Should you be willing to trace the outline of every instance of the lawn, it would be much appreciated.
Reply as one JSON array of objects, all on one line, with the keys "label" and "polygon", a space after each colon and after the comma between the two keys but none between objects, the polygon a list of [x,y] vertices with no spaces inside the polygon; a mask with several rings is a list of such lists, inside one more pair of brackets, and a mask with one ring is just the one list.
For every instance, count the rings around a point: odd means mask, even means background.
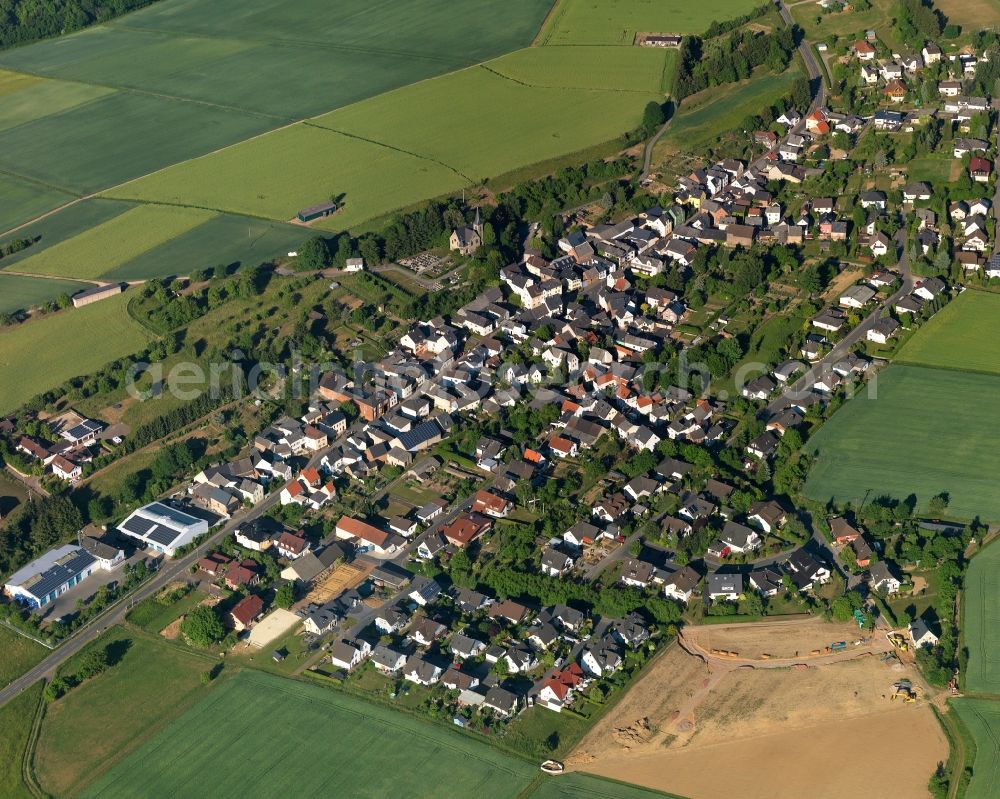
[{"label": "lawn", "polygon": [[965,688],[972,692],[995,694],[1000,695],[1000,603],[1000,545],[994,543],[972,558],[967,571],[962,606],[965,643],[969,650],[969,658],[967,670],[964,676]]},{"label": "lawn", "polygon": [[760,68],[754,76],[745,81],[713,87],[684,99],[663,139],[665,147],[673,150],[699,148],[725,132],[737,127],[745,118],[759,112],[761,108],[774,102],[789,90],[794,80],[801,76],[801,71],[795,66],[780,74],[773,74]]},{"label": "lawn", "polygon": [[[502,753],[468,735],[374,705],[328,689],[245,670],[216,689],[176,721],[93,784],[84,795],[106,799],[141,796],[199,795],[257,797],[280,795],[372,797],[399,796],[444,799],[473,796],[514,799],[537,777],[537,766]],[[371,757],[381,750],[387,757]]]},{"label": "lawn", "polygon": [[997,357],[996,342],[1000,336],[1000,295],[969,290],[960,295],[936,314],[930,322],[922,327],[909,339],[896,357],[898,362],[934,367],[1000,375],[1000,361]]},{"label": "lawn", "polygon": [[42,660],[50,651],[45,647],[15,632],[4,626],[0,626],[0,687],[5,686]]},{"label": "lawn", "polygon": [[547,45],[578,45],[601,44],[632,45],[637,32],[658,33],[704,33],[713,21],[723,21],[745,13],[760,5],[759,0],[707,0],[694,4],[676,0],[559,0],[535,42]]},{"label": "lawn", "polygon": [[[335,194],[344,194],[344,209],[320,223],[323,228],[345,229],[371,218],[504,172],[612,139],[639,123],[645,103],[662,96],[657,92],[534,88],[491,71],[506,66],[503,59],[486,67],[471,68],[376,97],[197,160],[191,161],[113,190],[111,196],[158,202],[181,203],[288,221],[298,209]],[[453,98],[464,98],[457,107]],[[517,58],[510,63],[524,67]]]},{"label": "lawn", "polygon": [[941,157],[927,156],[913,159],[906,166],[908,178],[912,181],[920,181],[929,183],[933,188],[940,188],[957,179],[961,172],[961,160],[950,157]]},{"label": "lawn", "polygon": [[966,799],[993,799],[1000,791],[1000,702],[982,699],[961,698],[950,700],[950,704],[971,733],[976,745],[976,753],[971,781],[964,795]]},{"label": "lawn", "polygon": [[[175,719],[197,699],[206,696],[211,689],[201,685],[200,674],[212,667],[213,660],[147,636],[117,627],[101,636],[97,642],[102,646],[131,641],[120,661],[106,672],[78,687],[48,707],[36,751],[35,771],[45,790],[59,796],[76,793],[97,776]],[[72,672],[79,655],[64,664],[63,671]]]},{"label": "lawn", "polygon": [[805,486],[805,494],[814,500],[860,503],[867,496],[885,494],[903,498],[915,493],[921,510],[933,496],[943,491],[950,493],[949,517],[970,518],[979,515],[985,520],[1000,520],[1000,496],[995,487],[995,476],[1000,468],[995,399],[1000,389],[1000,377],[895,364],[879,375],[867,389],[837,412],[809,442],[808,450],[819,455]]},{"label": "lawn", "polygon": [[77,282],[7,274],[0,271],[0,313],[8,313],[44,305],[64,293],[71,295],[76,292],[89,287],[89,284]]},{"label": "lawn", "polygon": [[101,26],[0,53],[0,168],[29,180],[5,176],[0,183],[5,202],[0,229],[5,229],[78,195],[101,190],[299,120],[515,50],[529,43],[549,8],[549,0],[517,0],[489,5],[472,0],[425,0],[402,7],[395,4],[372,5],[365,0],[343,0],[332,14],[324,0],[167,0]]},{"label": "lawn", "polygon": [[24,784],[21,778],[21,764],[38,705],[42,698],[43,683],[40,681],[0,707],[0,762],[4,763],[4,768],[0,769],[0,795],[8,799],[32,799],[33,795]]},{"label": "lawn", "polygon": [[128,297],[127,293],[78,309],[71,309],[0,331],[0,368],[7,377],[0,384],[0,412],[11,411],[29,399],[56,386],[71,377],[88,374],[115,359],[143,348],[150,338],[148,332],[128,315],[125,308]]},{"label": "lawn", "polygon": [[55,245],[19,263],[17,270],[35,274],[83,278],[98,278],[149,251],[208,222],[216,215],[212,212],[200,209],[171,206],[140,205],[86,231],[75,237]]}]

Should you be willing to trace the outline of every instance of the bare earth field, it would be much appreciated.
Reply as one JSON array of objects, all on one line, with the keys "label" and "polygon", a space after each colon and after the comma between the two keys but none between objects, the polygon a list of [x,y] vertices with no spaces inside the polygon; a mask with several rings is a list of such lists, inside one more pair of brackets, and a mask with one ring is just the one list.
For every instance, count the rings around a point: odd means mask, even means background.
[{"label": "bare earth field", "polygon": [[[820,667],[767,669],[704,663],[675,645],[629,692],[625,698],[593,728],[567,760],[567,767],[698,799],[708,799],[731,793],[734,774],[740,774],[739,795],[745,799],[794,799],[873,795],[892,784],[894,796],[927,797],[927,781],[936,764],[948,758],[948,744],[929,707],[922,701],[909,706],[889,701],[892,682],[910,673],[891,670],[874,655]],[[771,632],[763,625],[743,625],[748,631],[720,630],[717,642],[748,651],[754,627],[762,651],[811,647],[819,632],[811,626],[825,627],[826,638],[835,626],[816,622],[804,626],[797,642],[789,628]]]},{"label": "bare earth field", "polygon": [[848,644],[846,652],[851,651],[853,642],[871,634],[861,632],[854,623],[836,624],[810,618],[802,621],[779,621],[748,624],[744,623],[717,625],[690,626],[685,629],[685,638],[707,651],[715,649],[739,653],[740,658],[758,659],[764,654],[776,659],[808,656],[811,651],[824,648],[835,642],[844,641]]}]

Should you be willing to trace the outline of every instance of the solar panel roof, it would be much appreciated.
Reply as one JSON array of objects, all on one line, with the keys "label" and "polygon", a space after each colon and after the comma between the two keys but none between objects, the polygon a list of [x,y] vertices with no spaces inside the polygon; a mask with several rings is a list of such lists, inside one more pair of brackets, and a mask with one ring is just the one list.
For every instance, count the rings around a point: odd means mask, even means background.
[{"label": "solar panel roof", "polygon": [[76,554],[62,564],[56,564],[41,574],[40,579],[33,583],[30,587],[31,592],[37,597],[42,597],[61,586],[95,562],[95,557],[80,549]]},{"label": "solar panel roof", "polygon": [[144,536],[151,529],[157,525],[152,521],[139,516],[133,516],[122,523],[121,527],[124,531],[132,533],[139,536]]},{"label": "solar panel roof", "polygon": [[147,535],[148,539],[163,546],[169,546],[179,535],[178,531],[162,525],[156,525]]}]

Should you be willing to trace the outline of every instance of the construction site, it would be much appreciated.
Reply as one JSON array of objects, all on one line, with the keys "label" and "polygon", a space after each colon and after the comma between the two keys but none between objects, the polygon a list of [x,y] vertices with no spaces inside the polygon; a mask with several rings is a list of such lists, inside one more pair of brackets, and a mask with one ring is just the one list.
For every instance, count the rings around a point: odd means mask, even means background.
[{"label": "construction site", "polygon": [[[789,621],[687,627],[679,640],[660,655],[622,700],[591,730],[565,762],[568,770],[580,770],[698,799],[737,792],[748,799],[816,798],[871,795],[876,786],[892,785],[894,796],[927,797],[927,781],[938,762],[948,760],[948,746],[911,660],[881,632],[863,632],[854,624],[833,624],[812,618]],[[850,763],[865,763],[864,769],[850,767]]]}]

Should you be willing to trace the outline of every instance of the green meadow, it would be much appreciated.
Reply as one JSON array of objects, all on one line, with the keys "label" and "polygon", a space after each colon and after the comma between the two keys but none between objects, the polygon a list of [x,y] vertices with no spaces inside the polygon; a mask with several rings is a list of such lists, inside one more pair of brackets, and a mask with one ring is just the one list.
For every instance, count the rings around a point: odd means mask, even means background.
[{"label": "green meadow", "polygon": [[996,342],[1000,339],[1000,295],[968,289],[938,312],[930,323],[923,326],[906,342],[896,357],[895,361],[933,367],[996,374],[1000,374],[1000,358],[997,354]]},{"label": "green meadow", "polygon": [[971,692],[1000,695],[1000,608],[996,599],[1000,596],[1000,545],[995,544],[986,548],[971,559],[965,579],[965,592],[962,604],[964,638],[969,651],[968,667],[965,676],[965,688]]},{"label": "green meadow", "polygon": [[722,21],[745,13],[760,5],[759,0],[703,0],[697,3],[688,3],[681,0],[558,0],[536,42],[547,45],[585,45],[598,44],[631,45],[637,33],[703,33],[714,20]]},{"label": "green meadow", "polygon": [[1000,495],[995,488],[995,476],[1000,470],[1000,434],[997,429],[996,397],[1000,391],[1000,377],[899,364],[888,367],[868,386],[876,395],[870,397],[867,388],[835,413],[808,442],[807,449],[818,457],[803,489],[812,500],[860,503],[867,497],[885,494],[901,499],[915,493],[921,510],[934,495],[949,492],[948,516],[1000,521]]},{"label": "green meadow", "polygon": [[971,734],[976,748],[972,777],[964,794],[965,799],[994,799],[1000,791],[1000,702],[995,700],[964,698],[958,698],[949,702]]},{"label": "green meadow", "polygon": [[115,359],[142,349],[150,339],[149,333],[126,313],[127,293],[121,296],[110,298],[79,309],[70,309],[8,328],[0,330],[0,373],[5,376],[0,382],[0,413],[11,411],[26,401],[74,376],[89,374]]},{"label": "green meadow", "polygon": [[8,313],[46,304],[64,293],[71,295],[76,292],[88,288],[90,284],[66,280],[59,280],[8,274],[0,271],[0,313]]}]

